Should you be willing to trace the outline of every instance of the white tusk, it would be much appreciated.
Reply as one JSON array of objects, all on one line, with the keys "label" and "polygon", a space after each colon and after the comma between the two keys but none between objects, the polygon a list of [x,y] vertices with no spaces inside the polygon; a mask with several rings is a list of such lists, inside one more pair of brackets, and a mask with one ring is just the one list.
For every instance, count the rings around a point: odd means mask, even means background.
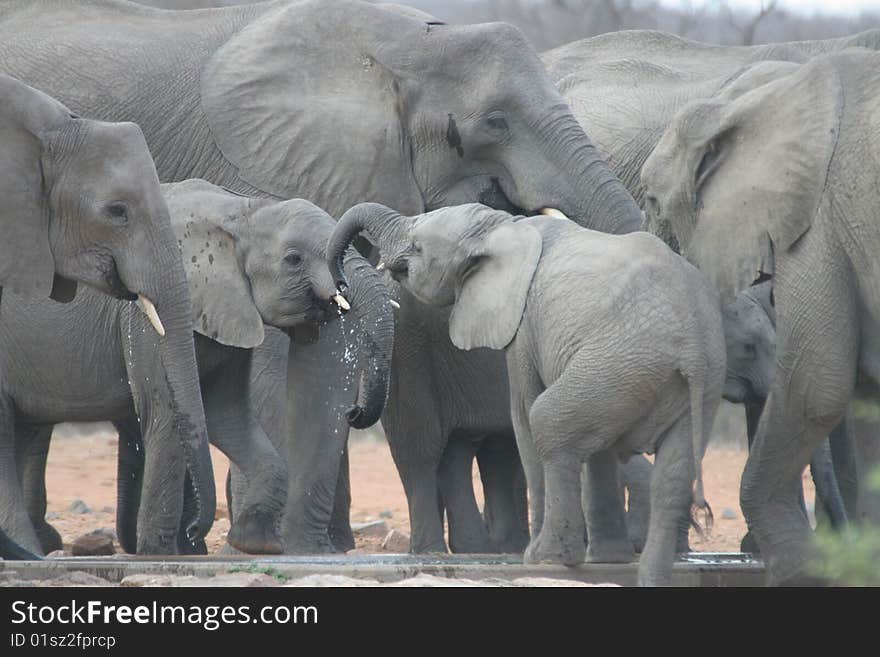
[{"label": "white tusk", "polygon": [[383,260],[381,263],[380,261],[376,267],[376,271],[381,271],[385,268],[385,264]]},{"label": "white tusk", "polygon": [[344,297],[340,294],[335,294],[332,299],[342,310],[346,311],[350,310],[350,305]]},{"label": "white tusk", "polygon": [[539,210],[540,214],[552,217],[561,219],[568,220],[568,217],[563,213],[557,209],[553,208],[546,207]]},{"label": "white tusk", "polygon": [[150,299],[143,295],[139,294],[138,296],[137,303],[149,320],[156,332],[163,337],[165,336],[165,330],[153,303]]},{"label": "white tusk", "polygon": [[389,302],[392,307],[396,309],[400,309],[400,304],[396,301],[393,299],[389,299]]}]

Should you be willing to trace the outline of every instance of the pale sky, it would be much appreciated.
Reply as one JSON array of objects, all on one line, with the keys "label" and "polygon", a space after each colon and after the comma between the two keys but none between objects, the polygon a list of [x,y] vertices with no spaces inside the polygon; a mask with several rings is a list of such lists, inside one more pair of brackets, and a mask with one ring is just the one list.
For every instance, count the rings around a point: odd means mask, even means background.
[{"label": "pale sky", "polygon": [[[796,11],[806,14],[810,14],[818,12],[829,14],[856,15],[864,11],[872,11],[880,14],[880,0],[779,0],[779,6],[791,11]],[[730,0],[730,4],[735,7],[740,7],[746,10],[757,11],[761,4],[761,0]],[[691,6],[707,6],[711,7],[718,3],[712,0],[692,0]],[[662,0],[662,3],[672,6],[680,6],[686,3],[682,0]]]}]

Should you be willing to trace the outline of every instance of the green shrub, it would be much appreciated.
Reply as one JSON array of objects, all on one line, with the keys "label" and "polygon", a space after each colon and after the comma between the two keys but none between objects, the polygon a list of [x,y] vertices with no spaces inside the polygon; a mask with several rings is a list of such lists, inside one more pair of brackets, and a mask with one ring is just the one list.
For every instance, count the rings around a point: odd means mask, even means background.
[{"label": "green shrub", "polygon": [[[880,528],[874,526],[850,524],[845,530],[838,532],[826,527],[817,530],[815,542],[816,548],[816,555],[809,567],[812,573],[835,584],[847,586],[880,586]],[[866,485],[869,489],[880,492],[880,467],[873,470]]]}]

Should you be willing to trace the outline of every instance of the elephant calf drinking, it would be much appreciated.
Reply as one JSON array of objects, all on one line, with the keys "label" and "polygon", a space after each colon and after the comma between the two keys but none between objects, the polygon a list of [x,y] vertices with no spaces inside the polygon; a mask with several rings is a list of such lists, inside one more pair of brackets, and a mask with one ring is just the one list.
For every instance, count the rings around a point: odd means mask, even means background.
[{"label": "elephant calf drinking", "polygon": [[[327,249],[328,263],[341,290],[347,285],[340,258],[353,238],[364,230],[377,245],[392,277],[424,303],[451,307],[449,329],[452,342],[461,349],[484,347],[505,350],[510,378],[513,423],[528,482],[534,535],[525,555],[526,562],[582,563],[585,557],[584,518],[581,502],[581,463],[587,462],[589,499],[615,500],[617,457],[638,452],[656,453],[656,471],[651,484],[651,526],[638,571],[641,584],[669,584],[679,519],[692,505],[709,509],[703,497],[700,465],[709,429],[722,394],[725,372],[725,347],[717,296],[704,276],[655,237],[643,232],[617,236],[589,230],[561,218],[542,216],[520,218],[476,204],[445,208],[415,217],[404,217],[379,204],[363,204],[350,209],[338,223]],[[623,518],[622,509],[609,509],[607,503],[586,506],[592,558],[615,552],[606,537],[627,534],[607,525]]]},{"label": "elephant calf drinking", "polygon": [[[199,375],[209,439],[240,469],[246,481],[243,502],[228,535],[229,544],[246,552],[279,553],[284,547],[277,532],[287,492],[285,460],[279,455],[250,405],[250,374],[254,348],[264,341],[265,325],[308,333],[327,316],[339,316],[332,299],[337,289],[325,266],[325,248],[334,226],[333,219],[311,203],[297,199],[282,202],[241,196],[198,179],[163,186],[189,285]],[[83,294],[70,304],[30,303],[10,295],[3,299],[0,348],[16,346],[23,368],[15,371],[5,397],[15,410],[19,461],[22,466],[28,511],[44,549],[58,548],[58,535],[45,522],[44,473],[48,436],[45,425],[67,420],[113,420],[121,432],[121,455],[131,455],[133,443],[143,444],[138,467],[120,466],[119,539],[131,551],[143,532],[158,521],[143,509],[156,494],[155,483],[184,465],[165,458],[166,447],[174,421],[161,393],[162,364],[150,356],[154,333],[143,329],[145,319],[128,305],[96,294]],[[361,309],[350,317],[353,343],[360,345],[363,331],[374,351],[369,373],[362,375],[358,398],[348,415],[353,426],[366,427],[378,420],[386,398],[393,320],[386,289],[370,264],[352,250],[345,262],[354,284],[352,299]],[[46,328],[68,326],[63,336]],[[172,524],[172,545],[177,524]]]}]

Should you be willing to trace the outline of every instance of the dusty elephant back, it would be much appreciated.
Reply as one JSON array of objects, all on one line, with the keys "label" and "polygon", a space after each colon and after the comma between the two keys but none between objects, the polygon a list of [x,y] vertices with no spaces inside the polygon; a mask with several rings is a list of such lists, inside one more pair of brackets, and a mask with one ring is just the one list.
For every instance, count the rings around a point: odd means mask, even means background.
[{"label": "dusty elephant back", "polygon": [[[13,0],[0,6],[0,69],[60,100],[73,111],[92,118],[110,121],[133,121],[141,126],[162,181],[186,177],[184,169],[222,161],[210,136],[198,93],[200,72],[205,62],[227,39],[276,3],[190,11],[165,11],[119,0],[42,0],[34,2]],[[83,70],[82,60],[87,51],[89,70]],[[160,103],[144,103],[143,98],[161,99]],[[184,152],[193,150],[190,144],[200,144],[196,153]]]}]

